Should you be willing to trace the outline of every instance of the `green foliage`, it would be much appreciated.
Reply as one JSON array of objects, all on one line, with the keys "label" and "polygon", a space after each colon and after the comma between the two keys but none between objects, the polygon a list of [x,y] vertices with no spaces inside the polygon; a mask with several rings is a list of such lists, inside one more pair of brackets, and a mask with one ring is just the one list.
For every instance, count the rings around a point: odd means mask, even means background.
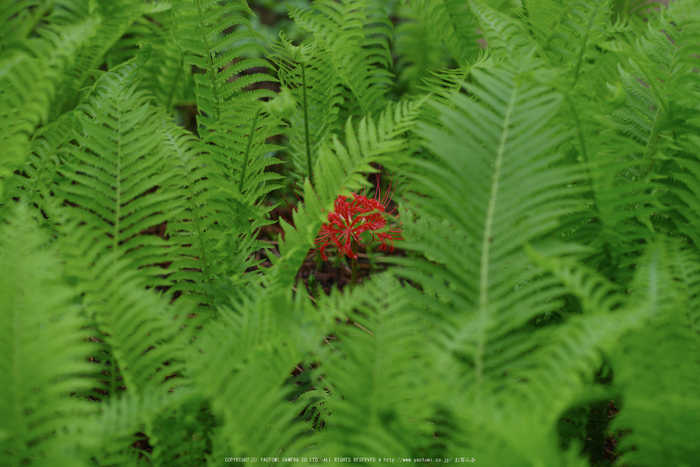
[{"label": "green foliage", "polygon": [[[0,0],[0,437],[0,465],[216,465],[229,457],[250,458],[236,463],[292,464],[295,458],[411,458],[432,466],[466,455],[483,465],[695,465],[700,403],[700,78],[700,8],[690,0],[661,5],[641,1],[321,0],[280,3],[237,0]],[[316,240],[337,199],[373,190],[388,212],[386,229],[402,233],[393,250],[361,252],[360,263],[373,269],[352,288],[322,282],[327,271],[342,279],[344,264],[313,272]],[[278,226],[269,213],[293,190],[300,201]],[[273,44],[266,37],[289,24]]]}]

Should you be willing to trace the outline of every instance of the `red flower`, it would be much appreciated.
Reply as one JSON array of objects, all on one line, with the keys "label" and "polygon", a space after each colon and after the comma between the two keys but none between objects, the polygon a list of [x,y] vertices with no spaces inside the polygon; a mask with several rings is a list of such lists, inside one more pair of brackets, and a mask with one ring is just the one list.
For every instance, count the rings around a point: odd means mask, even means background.
[{"label": "red flower", "polygon": [[400,229],[385,229],[387,223],[385,218],[387,206],[391,197],[391,192],[380,200],[353,193],[352,198],[341,196],[336,199],[333,211],[329,213],[327,222],[320,229],[316,243],[323,259],[328,259],[325,253],[326,248],[334,244],[341,253],[353,259],[358,256],[352,251],[352,243],[353,239],[359,245],[364,246],[361,241],[361,235],[365,232],[370,232],[372,240],[381,241],[380,250],[386,250],[388,245],[390,251],[394,250],[393,241],[403,239],[400,235]]}]

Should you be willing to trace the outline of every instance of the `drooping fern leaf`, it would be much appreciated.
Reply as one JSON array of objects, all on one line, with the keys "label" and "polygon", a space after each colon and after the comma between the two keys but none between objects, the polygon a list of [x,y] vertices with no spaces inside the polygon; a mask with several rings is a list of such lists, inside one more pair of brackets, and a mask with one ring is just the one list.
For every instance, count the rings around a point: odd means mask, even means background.
[{"label": "drooping fern leaf", "polygon": [[[353,320],[353,324],[343,325],[333,331],[339,341],[334,346],[323,346],[318,370],[323,376],[316,384],[323,385],[330,394],[323,404],[330,413],[323,418],[325,427],[312,439],[318,456],[355,456],[371,452],[372,456],[387,457],[418,455],[419,449],[433,441],[429,423],[430,407],[424,406],[422,412],[415,409],[421,406],[427,395],[427,361],[423,359],[425,351],[418,310],[409,306],[409,299],[396,279],[385,275],[374,278],[350,296],[325,297],[318,304],[321,310],[328,308],[340,318]],[[413,410],[405,411],[409,405]]]},{"label": "drooping fern leaf", "polygon": [[304,358],[305,351],[310,345],[295,337],[303,322],[295,312],[305,307],[292,308],[291,293],[278,289],[274,294],[257,287],[231,295],[231,302],[221,308],[216,324],[209,326],[196,342],[197,352],[191,352],[189,364],[202,394],[211,400],[212,410],[219,422],[212,435],[213,441],[212,452],[213,456],[222,455],[232,450],[245,456],[259,452],[283,452],[305,429],[298,416],[297,407],[289,403],[291,389],[286,382],[295,365]]},{"label": "drooping fern leaf", "polygon": [[52,111],[62,97],[60,87],[56,85],[72,62],[74,52],[94,33],[96,26],[95,21],[89,19],[81,23],[76,24],[70,29],[61,30],[54,34],[46,34],[47,38],[34,38],[24,49],[8,55],[0,61],[0,129],[0,145],[0,193],[2,190],[2,180],[21,166],[30,149],[30,139],[37,128],[48,122]]},{"label": "drooping fern leaf", "polygon": [[[450,0],[418,0],[407,2],[417,15],[420,22],[431,35],[435,35],[447,50],[458,65],[463,66],[470,62],[476,55],[479,49],[476,19],[469,9],[461,2]],[[422,45],[419,49],[425,51]]]},{"label": "drooping fern leaf", "polygon": [[513,58],[523,55],[527,55],[533,52],[534,48],[534,43],[531,37],[519,22],[508,16],[496,10],[479,0],[469,0],[468,4],[479,25],[492,53]]},{"label": "drooping fern leaf", "polygon": [[46,235],[38,231],[31,208],[21,203],[3,223],[0,238],[0,346],[3,356],[0,367],[3,382],[0,395],[0,464],[10,466],[44,463],[51,465],[74,464],[73,446],[83,437],[86,416],[95,408],[79,394],[88,394],[91,382],[82,375],[95,373],[87,361],[89,346],[86,342],[85,320],[79,315],[79,307],[75,306],[75,290],[65,281],[55,245],[49,243]]}]

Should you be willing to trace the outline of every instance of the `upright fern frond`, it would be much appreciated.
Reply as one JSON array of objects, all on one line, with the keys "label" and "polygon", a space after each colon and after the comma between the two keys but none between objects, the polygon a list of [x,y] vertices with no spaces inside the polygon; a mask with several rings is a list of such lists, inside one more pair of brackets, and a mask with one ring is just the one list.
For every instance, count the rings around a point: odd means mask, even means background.
[{"label": "upright fern frond", "polygon": [[[158,139],[145,137],[157,134],[155,113],[144,94],[136,91],[135,73],[149,55],[147,49],[136,59],[103,76],[96,84],[93,93],[79,109],[77,119],[81,127],[76,136],[77,145],[70,149],[73,159],[63,170],[65,177],[73,183],[63,183],[62,190],[67,200],[75,205],[74,214],[94,229],[95,239],[94,249],[104,252],[111,251],[115,258],[128,257],[136,269],[167,261],[163,241],[157,237],[138,234],[173,217],[178,208],[174,202],[179,192],[155,192],[159,186],[167,185],[174,174],[164,154],[157,151]],[[157,276],[157,268],[141,269],[142,274]]]},{"label": "upright fern frond", "polygon": [[337,119],[342,101],[342,83],[334,66],[331,51],[317,43],[296,47],[287,41],[285,36],[281,34],[280,56],[276,58],[282,83],[290,89],[297,104],[296,112],[291,116],[289,129],[291,162],[294,166],[294,175],[300,179],[307,177],[312,178],[313,167],[316,161],[318,148],[332,132],[338,129]]},{"label": "upright fern frond", "polygon": [[[666,198],[665,204],[679,198],[687,198],[688,189],[693,190],[694,183],[687,178],[687,174],[693,171],[693,157],[669,143],[667,139],[694,133],[694,127],[688,125],[689,118],[700,99],[695,86],[682,78],[697,59],[691,58],[700,52],[696,40],[699,23],[691,18],[676,20],[673,15],[674,10],[670,9],[648,25],[647,37],[641,39],[629,62],[628,70],[620,67],[621,82],[627,95],[626,106],[614,112],[604,121],[615,130],[608,140],[608,151],[614,150],[620,158],[623,153],[629,167],[621,173],[628,182],[648,182],[653,179],[665,180],[666,189],[657,191],[655,197],[647,196],[647,205],[657,201],[653,198]],[[644,219],[648,229],[653,225],[663,231],[676,232],[680,230],[695,241],[699,241],[692,226],[695,208],[685,209],[683,205],[694,206],[695,202],[676,203],[676,212],[666,215],[649,217],[649,215],[663,210],[661,206],[655,206],[643,217],[638,213],[638,218]],[[674,162],[665,162],[670,156]]]},{"label": "upright fern frond", "polygon": [[[218,300],[212,286],[226,274],[243,274],[248,268],[255,266],[250,257],[253,250],[263,247],[259,242],[253,241],[253,233],[258,224],[249,224],[250,214],[259,218],[262,214],[252,211],[253,207],[245,203],[237,193],[227,189],[231,185],[202,143],[191,134],[161,116],[159,126],[164,138],[160,150],[168,155],[174,167],[175,176],[165,188],[183,192],[184,209],[168,222],[169,244],[174,247],[169,256],[174,261],[169,268],[176,271],[167,278],[175,283],[168,291],[183,294],[180,300],[190,301],[197,305],[206,305],[210,310],[204,314],[211,314]],[[246,277],[250,279],[255,275],[251,273]],[[236,252],[236,256],[232,257],[231,251]]]},{"label": "upright fern frond", "polygon": [[573,85],[577,82],[585,64],[593,61],[595,46],[606,39],[609,17],[608,0],[590,0],[572,2],[559,12],[557,20],[550,26],[550,31],[543,48],[555,60],[559,61],[571,70],[571,78]]},{"label": "upright fern frond", "polygon": [[[687,293],[697,289],[698,263],[696,258],[680,254],[677,245],[669,245],[675,252],[669,257],[663,244],[651,250],[639,271],[640,279],[633,286],[639,297],[639,306],[648,307],[647,320],[644,327],[625,336],[612,358],[615,369],[616,386],[621,393],[623,406],[613,425],[614,429],[631,429],[631,434],[621,439],[622,461],[649,466],[668,461],[675,464],[685,464],[698,452],[691,440],[698,436],[699,404],[696,395],[700,387],[700,362],[697,357],[700,351],[700,340],[690,321],[688,311],[697,316],[696,304],[687,300]],[[672,265],[666,261],[681,258],[682,264]],[[675,447],[670,453],[667,449],[669,445]]]},{"label": "upright fern frond", "polygon": [[344,108],[349,112],[340,116],[341,121],[354,113],[353,109],[356,105],[362,115],[373,115],[384,106],[384,94],[391,85],[389,69],[393,66],[388,44],[393,35],[391,23],[385,11],[372,5],[366,0],[344,0],[340,3],[329,0],[318,0],[312,4],[312,9],[306,11],[296,7],[290,7],[290,16],[302,27],[313,34],[318,46],[323,47],[328,52],[334,68],[346,90]]},{"label": "upright fern frond", "polygon": [[176,0],[173,5],[173,13],[176,37],[185,53],[185,63],[196,67],[205,73],[195,75],[195,80],[199,111],[199,122],[210,128],[217,122],[235,117],[238,109],[233,104],[238,96],[253,99],[263,97],[273,97],[274,93],[265,89],[246,91],[246,86],[266,81],[273,81],[272,76],[261,73],[255,73],[245,76],[237,77],[242,71],[257,67],[272,68],[265,59],[249,56],[266,52],[257,41],[263,40],[260,34],[253,30],[248,19],[243,14],[253,14],[245,0],[237,0],[225,2],[221,0]]},{"label": "upright fern frond", "polygon": [[[203,127],[200,132],[220,170],[231,183],[229,189],[247,208],[257,208],[262,196],[278,187],[267,182],[280,178],[277,174],[265,172],[266,167],[279,162],[276,158],[264,157],[280,148],[265,142],[269,138],[279,133],[279,119],[264,111],[261,98],[274,98],[276,93],[263,87],[251,91],[245,88],[261,83],[277,81],[274,77],[260,72],[239,76],[245,71],[259,67],[272,69],[272,65],[267,60],[255,56],[265,53],[259,42],[263,37],[253,29],[244,14],[252,14],[245,0],[236,0],[231,2],[195,0],[178,0],[173,7],[175,34],[185,54],[185,63],[196,67],[206,73],[195,75],[197,102],[199,112],[198,123]],[[264,210],[254,216],[258,225],[263,222]]]},{"label": "upright fern frond", "polygon": [[[556,165],[561,156],[555,151],[566,136],[553,120],[561,106],[561,96],[527,80],[527,72],[511,66],[502,66],[489,71],[471,70],[476,84],[464,85],[474,99],[459,95],[453,97],[461,112],[435,104],[442,113],[442,128],[424,125],[420,130],[439,162],[412,160],[412,177],[426,196],[409,196],[419,224],[405,223],[406,248],[423,252],[427,258],[437,264],[405,259],[391,260],[411,267],[400,270],[401,275],[422,284],[441,299],[430,306],[447,320],[440,343],[450,350],[445,355],[457,352],[473,365],[468,376],[470,388],[478,394],[482,385],[492,378],[498,380],[517,353],[509,349],[507,336],[536,316],[554,308],[556,303],[551,281],[537,278],[541,273],[529,267],[521,243],[541,238],[551,233],[560,217],[574,209],[576,189],[567,186],[581,176],[570,169]],[[500,329],[492,335],[490,329]]]}]

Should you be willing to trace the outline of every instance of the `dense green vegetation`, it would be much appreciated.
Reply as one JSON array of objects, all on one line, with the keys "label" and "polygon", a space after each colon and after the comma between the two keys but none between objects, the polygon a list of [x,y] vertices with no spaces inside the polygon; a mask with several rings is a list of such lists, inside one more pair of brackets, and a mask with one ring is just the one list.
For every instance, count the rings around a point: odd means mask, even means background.
[{"label": "dense green vegetation", "polygon": [[286,459],[351,457],[438,459],[465,457],[485,466],[698,465],[700,427],[700,5],[690,0],[661,5],[637,0],[323,0],[291,2],[230,0],[0,0],[0,466],[218,465],[252,456],[265,465],[295,463]]}]

